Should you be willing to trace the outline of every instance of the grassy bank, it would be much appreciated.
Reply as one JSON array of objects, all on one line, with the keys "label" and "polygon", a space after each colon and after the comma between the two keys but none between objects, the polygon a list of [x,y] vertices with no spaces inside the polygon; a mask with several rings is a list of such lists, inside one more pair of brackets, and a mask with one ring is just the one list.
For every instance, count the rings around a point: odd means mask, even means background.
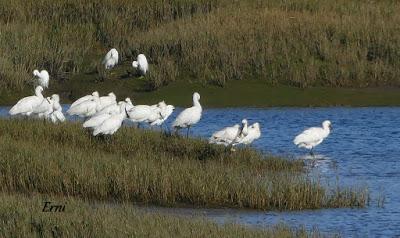
[{"label": "grassy bank", "polygon": [[[237,225],[219,225],[199,219],[187,220],[189,219],[153,214],[147,214],[139,211],[129,205],[114,206],[94,205],[70,198],[64,198],[34,195],[27,197],[20,195],[7,195],[0,192],[0,236],[5,237],[121,237],[129,236],[140,237],[311,237],[320,237],[321,235],[317,232],[309,233],[302,229],[290,229],[282,225],[267,229],[260,230],[256,229],[250,229]],[[42,212],[44,201],[49,201],[55,204],[60,204],[65,205],[65,212],[60,213],[56,212],[50,213]]]},{"label": "grassy bank", "polygon": [[0,86],[10,91],[22,91],[28,86],[34,68],[45,68],[49,70],[53,80],[72,81],[72,76],[78,72],[84,73],[98,71],[98,64],[109,48],[114,47],[120,51],[123,64],[128,65],[140,51],[148,56],[151,66],[148,84],[149,89],[162,87],[174,81],[187,80],[213,85],[224,86],[228,81],[254,79],[269,85],[283,85],[303,88],[314,87],[398,87],[400,75],[399,58],[400,54],[398,29],[400,2],[387,0],[374,2],[353,0],[324,1],[320,0],[258,1],[248,0],[244,1],[216,0],[189,1],[173,0],[162,1],[90,0],[84,3],[66,0],[55,1],[47,0],[36,1],[30,0],[0,1]]},{"label": "grassy bank", "polygon": [[226,207],[271,210],[294,210],[336,207],[364,207],[368,202],[368,193],[365,189],[335,187],[327,189],[304,174],[302,162],[273,157],[266,157],[253,150],[247,149],[240,150],[234,153],[228,152],[222,147],[210,145],[204,141],[196,139],[185,139],[178,137],[169,137],[156,132],[139,130],[132,128],[122,128],[109,142],[94,138],[84,131],[79,124],[68,123],[61,125],[53,125],[38,121],[10,120],[0,120],[0,189],[6,192],[35,193],[74,196],[90,200],[125,201],[170,206]]}]

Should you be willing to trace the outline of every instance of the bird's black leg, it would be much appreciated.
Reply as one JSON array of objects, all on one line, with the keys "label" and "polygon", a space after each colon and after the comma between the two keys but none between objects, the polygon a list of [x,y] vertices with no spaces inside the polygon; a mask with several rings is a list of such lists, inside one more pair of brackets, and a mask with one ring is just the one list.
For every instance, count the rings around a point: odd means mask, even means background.
[{"label": "bird's black leg", "polygon": [[186,138],[188,138],[190,129],[190,126],[188,126]]}]

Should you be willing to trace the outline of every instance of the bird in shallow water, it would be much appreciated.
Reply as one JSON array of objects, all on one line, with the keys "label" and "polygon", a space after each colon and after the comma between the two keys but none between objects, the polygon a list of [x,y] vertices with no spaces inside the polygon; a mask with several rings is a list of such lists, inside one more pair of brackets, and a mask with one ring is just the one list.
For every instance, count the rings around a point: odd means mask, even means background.
[{"label": "bird in shallow water", "polygon": [[177,117],[173,123],[172,126],[177,131],[182,128],[187,128],[187,132],[186,137],[190,136],[189,135],[190,127],[196,124],[200,121],[202,113],[202,107],[199,101],[200,99],[200,94],[196,92],[195,91],[192,98],[193,102],[193,106],[189,108],[184,109]]},{"label": "bird in shallow water", "polygon": [[324,139],[328,137],[332,129],[332,125],[330,121],[326,120],[322,123],[322,127],[312,127],[305,130],[303,132],[296,136],[293,142],[297,147],[301,148],[305,148],[310,150],[310,155],[314,155],[313,151],[316,146],[323,142]]}]

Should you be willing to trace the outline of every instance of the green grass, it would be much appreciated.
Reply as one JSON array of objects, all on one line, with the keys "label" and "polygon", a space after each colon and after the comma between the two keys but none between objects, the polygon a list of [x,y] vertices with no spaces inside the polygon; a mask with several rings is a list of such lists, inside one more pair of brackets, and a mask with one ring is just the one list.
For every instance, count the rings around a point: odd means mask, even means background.
[{"label": "green grass", "polygon": [[71,123],[55,125],[39,121],[11,120],[0,120],[0,189],[6,192],[53,194],[78,197],[83,199],[141,203],[168,206],[223,207],[271,210],[295,210],[340,207],[365,207],[368,202],[368,191],[362,188],[340,187],[323,187],[318,181],[307,177],[303,170],[303,162],[263,155],[251,149],[241,149],[234,153],[226,151],[223,147],[210,145],[202,140],[166,136],[157,132],[139,130],[132,128],[123,128],[109,141],[94,138],[84,131],[79,124]]},{"label": "green grass", "polygon": [[[400,4],[396,1],[386,0],[374,2],[354,0],[342,0],[328,1],[320,0],[256,1],[252,0],[240,1],[219,0],[185,1],[179,0],[153,1],[106,0],[81,2],[66,0],[53,1],[49,0],[22,0],[12,1],[0,0],[0,83],[1,93],[18,94],[31,88],[29,84],[34,68],[47,68],[53,79],[69,90],[77,87],[86,88],[87,84],[80,84],[77,78],[88,73],[94,73],[93,81],[112,78],[114,73],[104,74],[99,63],[107,51],[113,46],[120,51],[122,65],[114,70],[118,73],[126,70],[138,53],[146,53],[150,62],[150,73],[147,77],[146,89],[156,89],[178,81],[227,87],[236,80],[254,80],[267,86],[291,86],[297,88],[327,87],[332,88],[368,88],[383,87],[398,88],[400,75],[400,35],[396,34],[400,17]],[[121,94],[126,90],[104,84],[98,87]],[[379,89],[371,92],[370,101],[375,104],[374,97],[381,98]],[[389,95],[381,103],[392,105],[392,100]],[[362,102],[364,90],[355,94]],[[331,100],[329,104],[342,103],[339,99]],[[334,95],[340,99],[341,91]],[[2,102],[12,102],[2,97]],[[309,102],[307,96],[303,105]]]},{"label": "green grass", "polygon": [[[16,194],[12,195],[0,193],[0,237],[7,237],[279,237],[323,237],[318,231],[307,232],[303,229],[291,229],[283,225],[279,225],[266,229],[251,229],[232,224],[220,225],[199,218],[188,220],[187,218],[145,213],[140,211],[128,204],[117,206],[102,204],[92,204],[71,198],[34,195],[26,196]],[[48,213],[42,212],[44,201],[49,201],[65,205],[65,212],[59,213]]]}]

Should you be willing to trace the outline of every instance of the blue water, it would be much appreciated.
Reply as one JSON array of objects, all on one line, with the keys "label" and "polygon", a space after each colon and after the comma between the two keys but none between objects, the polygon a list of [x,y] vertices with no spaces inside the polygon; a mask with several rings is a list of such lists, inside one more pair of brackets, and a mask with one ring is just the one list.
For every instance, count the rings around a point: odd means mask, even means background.
[{"label": "blue water", "polygon": [[[282,155],[298,158],[307,158],[307,152],[295,147],[292,142],[293,138],[304,129],[311,126],[320,126],[321,122],[327,119],[331,120],[334,129],[328,139],[316,148],[316,157],[319,158],[312,172],[317,174],[323,179],[335,181],[338,175],[340,185],[348,185],[367,186],[371,194],[371,204],[365,209],[329,209],[294,212],[270,212],[224,209],[166,209],[169,213],[186,214],[200,214],[219,222],[233,222],[251,226],[264,227],[281,222],[288,224],[294,227],[304,226],[309,229],[316,227],[322,232],[337,232],[346,237],[352,236],[361,237],[389,237],[400,236],[400,108],[288,108],[254,109],[237,108],[233,109],[205,109],[202,119],[197,125],[192,128],[192,136],[209,137],[214,131],[240,122],[243,118],[247,118],[250,123],[257,122],[261,123],[262,137],[253,143],[254,147],[267,153]],[[376,200],[384,194],[385,199],[384,207],[378,207]],[[0,114],[4,115],[8,108],[1,108]],[[172,121],[177,114],[176,111],[168,122]]]}]

